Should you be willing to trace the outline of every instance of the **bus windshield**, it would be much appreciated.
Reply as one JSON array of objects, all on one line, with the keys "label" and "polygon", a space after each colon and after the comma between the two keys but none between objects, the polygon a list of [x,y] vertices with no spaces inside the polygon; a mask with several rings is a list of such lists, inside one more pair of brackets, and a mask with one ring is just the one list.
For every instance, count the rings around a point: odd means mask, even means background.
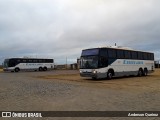
[{"label": "bus windshield", "polygon": [[9,60],[7,59],[5,59],[3,65],[4,68],[7,68],[9,63]]},{"label": "bus windshield", "polygon": [[80,68],[83,69],[94,69],[98,68],[98,56],[84,56],[86,57],[81,57]]}]

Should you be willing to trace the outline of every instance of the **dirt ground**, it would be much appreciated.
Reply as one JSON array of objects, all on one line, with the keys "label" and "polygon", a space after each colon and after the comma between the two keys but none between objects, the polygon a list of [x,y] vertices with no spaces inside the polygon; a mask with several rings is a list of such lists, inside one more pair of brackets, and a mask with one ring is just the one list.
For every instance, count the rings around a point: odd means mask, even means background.
[{"label": "dirt ground", "polygon": [[70,82],[68,81],[76,82],[78,84],[91,87],[108,88],[116,90],[120,90],[136,92],[151,91],[151,90],[155,92],[155,93],[160,92],[160,69],[156,69],[154,73],[147,75],[149,76],[143,77],[132,76],[128,77],[123,77],[113,78],[112,80],[102,79],[97,80],[93,80],[90,78],[84,78],[79,75],[79,73],[73,74],[61,74],[55,75],[37,76],[37,77],[41,79],[45,79],[52,80],[56,79],[57,80],[61,80],[63,82]]},{"label": "dirt ground", "polygon": [[[16,73],[4,72],[0,72],[0,111],[160,111],[160,106],[159,102],[160,98],[160,69],[156,69],[155,72],[145,77],[124,77],[114,78],[111,80],[104,79],[98,80],[93,80],[89,78],[84,78],[80,77],[78,70],[57,70],[42,72],[22,72]],[[101,118],[94,118],[100,120],[104,119],[115,120],[129,120],[158,120],[158,118]],[[57,118],[55,119],[62,120],[68,120],[73,119],[80,120],[84,118]],[[51,120],[55,118],[42,118],[43,119]],[[85,119],[89,120],[93,120],[93,118],[86,118]]]}]

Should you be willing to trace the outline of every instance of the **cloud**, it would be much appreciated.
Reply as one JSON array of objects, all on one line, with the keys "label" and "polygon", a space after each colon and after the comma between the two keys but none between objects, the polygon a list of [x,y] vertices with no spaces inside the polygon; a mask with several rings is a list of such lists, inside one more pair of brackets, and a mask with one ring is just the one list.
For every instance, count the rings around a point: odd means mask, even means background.
[{"label": "cloud", "polygon": [[129,0],[131,1],[125,0],[80,0],[14,0],[7,0],[3,1],[0,1],[0,46],[1,62],[5,57],[16,56],[31,56],[52,57],[56,59],[65,59],[67,55],[70,59],[75,59],[80,56],[82,49],[94,47],[114,45],[114,42],[121,46],[128,46],[133,48],[147,51],[151,51],[156,53],[156,59],[160,59],[160,55],[158,51],[160,51],[159,45],[160,31],[160,7],[159,9],[160,1],[158,0]]}]

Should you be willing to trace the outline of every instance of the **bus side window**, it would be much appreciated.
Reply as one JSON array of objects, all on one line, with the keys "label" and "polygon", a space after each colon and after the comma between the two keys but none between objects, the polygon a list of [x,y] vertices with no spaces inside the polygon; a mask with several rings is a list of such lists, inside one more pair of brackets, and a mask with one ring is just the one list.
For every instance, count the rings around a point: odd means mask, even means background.
[{"label": "bus side window", "polygon": [[22,61],[19,59],[17,59],[17,63],[20,63]]},{"label": "bus side window", "polygon": [[143,55],[142,52],[138,52],[138,59],[141,60],[143,59]]},{"label": "bus side window", "polygon": [[146,60],[147,60],[147,53],[143,53],[143,59]]},{"label": "bus side window", "polygon": [[137,59],[138,57],[137,52],[136,51],[132,51],[131,53],[132,59]]},{"label": "bus side window", "polygon": [[38,63],[36,62],[38,61],[33,59],[33,63]]},{"label": "bus side window", "polygon": [[131,59],[131,52],[127,50],[125,50],[124,53],[126,59]]},{"label": "bus side window", "polygon": [[154,60],[154,55],[155,54],[151,53],[151,60]]},{"label": "bus side window", "polygon": [[42,63],[42,60],[40,58],[39,63]]},{"label": "bus side window", "polygon": [[108,65],[108,61],[106,57],[100,57],[99,62],[99,67],[107,67]]},{"label": "bus side window", "polygon": [[100,56],[107,57],[108,57],[108,50],[106,49],[101,49],[100,52]]},{"label": "bus side window", "polygon": [[116,58],[116,50],[112,49],[108,49],[108,54],[109,58]]},{"label": "bus side window", "polygon": [[13,59],[12,58],[9,62],[9,67],[13,67],[17,64],[15,64],[15,60]]},{"label": "bus side window", "polygon": [[25,59],[24,58],[22,62],[25,63],[28,61]]},{"label": "bus side window", "polygon": [[148,53],[147,56],[148,60],[154,60],[154,55],[152,53]]},{"label": "bus side window", "polygon": [[123,50],[117,50],[117,58],[122,59],[124,59],[124,54]]}]

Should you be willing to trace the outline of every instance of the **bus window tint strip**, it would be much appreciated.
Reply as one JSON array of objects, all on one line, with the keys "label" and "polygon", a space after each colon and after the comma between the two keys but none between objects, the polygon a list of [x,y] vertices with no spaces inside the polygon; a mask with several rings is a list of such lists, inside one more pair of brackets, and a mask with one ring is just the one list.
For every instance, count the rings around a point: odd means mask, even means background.
[{"label": "bus window tint strip", "polygon": [[84,50],[82,51],[82,55],[81,56],[94,55],[98,55],[99,53],[99,49],[87,49],[89,50]]}]

